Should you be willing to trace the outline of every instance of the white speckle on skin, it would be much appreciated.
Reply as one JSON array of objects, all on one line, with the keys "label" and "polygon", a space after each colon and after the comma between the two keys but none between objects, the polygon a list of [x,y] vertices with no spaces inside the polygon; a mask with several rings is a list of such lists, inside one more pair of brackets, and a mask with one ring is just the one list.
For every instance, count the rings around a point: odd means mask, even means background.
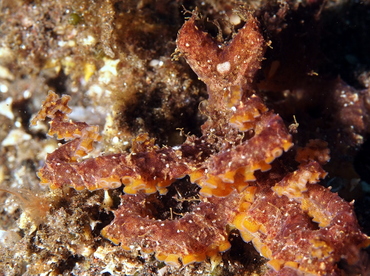
[{"label": "white speckle on skin", "polygon": [[225,74],[229,72],[231,67],[230,62],[226,61],[226,62],[218,64],[217,64],[216,68],[218,72],[218,73],[223,74]]}]

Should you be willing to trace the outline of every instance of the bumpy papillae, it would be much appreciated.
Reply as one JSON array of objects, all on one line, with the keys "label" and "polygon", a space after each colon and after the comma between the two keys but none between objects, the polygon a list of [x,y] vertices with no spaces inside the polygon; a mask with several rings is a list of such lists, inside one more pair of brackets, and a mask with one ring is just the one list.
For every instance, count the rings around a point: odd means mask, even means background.
[{"label": "bumpy papillae", "polygon": [[[317,162],[307,159],[297,171],[288,174],[274,185],[262,177],[256,178],[255,171],[270,171],[273,161],[292,146],[291,138],[280,116],[270,111],[253,91],[254,77],[262,59],[265,43],[258,29],[257,21],[250,15],[246,24],[229,43],[220,44],[196,26],[195,14],[181,28],[177,39],[178,50],[197,74],[207,85],[209,97],[207,102],[202,103],[201,111],[209,118],[202,127],[202,137],[190,136],[182,145],[175,147],[159,147],[145,133],[134,139],[131,153],[112,154],[80,160],[92,150],[93,142],[101,140],[97,127],[69,120],[68,96],[59,97],[53,93],[49,94],[41,110],[33,120],[33,124],[47,117],[51,118],[49,134],[69,141],[47,156],[45,164],[38,174],[42,183],[54,188],[69,186],[79,189],[112,189],[124,185],[125,195],[112,223],[101,231],[104,236],[126,249],[139,248],[146,252],[154,252],[157,259],[173,265],[203,261],[207,257],[228,249],[230,245],[227,239],[226,225],[235,225],[245,241],[252,241],[257,250],[269,260],[268,264],[276,271],[283,271],[286,267],[302,273],[320,274],[337,273],[336,263],[342,258],[355,263],[359,249],[367,245],[368,237],[361,233],[351,206],[325,188],[315,184],[325,173]],[[174,180],[190,175],[190,180],[201,187],[200,194],[201,203],[180,219],[162,221],[151,218],[150,211],[144,208],[147,194],[157,192],[164,193]]]}]

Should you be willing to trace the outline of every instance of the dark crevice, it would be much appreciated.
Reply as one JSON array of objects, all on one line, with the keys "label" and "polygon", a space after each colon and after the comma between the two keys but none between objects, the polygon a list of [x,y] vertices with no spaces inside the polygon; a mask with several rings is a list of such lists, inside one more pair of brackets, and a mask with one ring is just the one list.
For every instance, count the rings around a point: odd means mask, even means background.
[{"label": "dark crevice", "polygon": [[169,187],[166,195],[161,195],[155,194],[151,195],[151,199],[146,201],[146,206],[151,212],[153,219],[160,220],[171,220],[178,219],[182,218],[185,214],[192,211],[196,205],[197,205],[201,202],[198,198],[198,192],[200,188],[196,185],[189,182],[189,177],[185,177],[185,178],[177,180]]}]

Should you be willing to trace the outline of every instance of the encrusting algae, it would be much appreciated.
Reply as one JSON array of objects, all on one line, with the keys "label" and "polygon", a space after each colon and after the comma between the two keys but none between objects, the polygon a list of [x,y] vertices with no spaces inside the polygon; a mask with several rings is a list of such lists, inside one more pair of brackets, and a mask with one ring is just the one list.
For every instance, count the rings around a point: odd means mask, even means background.
[{"label": "encrusting algae", "polygon": [[[77,190],[115,189],[124,185],[120,207],[114,212],[115,218],[100,234],[127,250],[139,249],[147,253],[154,252],[157,259],[174,266],[200,262],[230,248],[227,228],[231,226],[239,230],[245,242],[251,242],[261,255],[268,259],[269,270],[266,275],[340,275],[341,270],[337,263],[343,259],[352,265],[358,261],[361,249],[369,245],[369,237],[362,233],[351,205],[329,190],[317,184],[326,174],[320,165],[328,161],[325,143],[313,142],[297,155],[298,168],[293,170],[281,160],[291,158],[287,152],[293,147],[292,139],[281,117],[266,106],[258,93],[255,78],[263,59],[266,43],[260,31],[257,19],[247,12],[247,22],[229,42],[221,43],[202,31],[197,24],[197,15],[193,14],[180,30],[177,39],[177,53],[184,57],[197,75],[207,85],[208,99],[201,103],[200,110],[208,118],[201,127],[201,137],[189,135],[185,142],[177,146],[159,146],[146,134],[141,134],[134,140],[131,152],[102,155],[94,158],[83,158],[93,150],[93,144],[101,139],[98,128],[82,122],[72,122],[67,115],[72,111],[68,106],[69,96],[60,97],[50,92],[40,111],[32,120],[33,124],[47,117],[51,118],[49,134],[68,141],[46,157],[45,165],[37,172],[42,184],[58,189],[69,186]],[[188,175],[191,182],[199,186],[199,204],[191,207],[191,211],[180,218],[172,220],[153,219],[151,209],[146,207],[151,195],[157,192],[164,195],[172,183]]]}]

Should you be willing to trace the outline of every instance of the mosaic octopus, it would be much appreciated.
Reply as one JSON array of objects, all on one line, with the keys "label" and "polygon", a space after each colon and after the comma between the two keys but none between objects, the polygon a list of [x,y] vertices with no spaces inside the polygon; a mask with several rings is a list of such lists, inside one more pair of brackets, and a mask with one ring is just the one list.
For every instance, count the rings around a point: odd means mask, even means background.
[{"label": "mosaic octopus", "polygon": [[[202,261],[229,249],[228,232],[230,226],[238,229],[245,242],[251,242],[261,255],[268,259],[269,275],[339,275],[338,261],[344,260],[351,264],[357,261],[360,250],[369,245],[369,238],[361,232],[351,204],[317,183],[326,173],[320,166],[329,159],[325,143],[312,140],[309,145],[296,155],[300,164],[295,171],[291,171],[280,161],[292,146],[292,139],[281,117],[268,109],[256,92],[255,76],[260,67],[266,45],[255,18],[249,14],[247,22],[229,42],[220,43],[197,27],[197,16],[193,15],[180,29],[177,40],[177,52],[184,57],[196,74],[207,86],[209,98],[200,104],[200,111],[208,118],[201,127],[202,137],[189,136],[182,145],[170,147],[166,146],[160,147],[146,134],[139,135],[133,142],[130,153],[104,154],[94,158],[84,158],[93,148],[93,143],[100,140],[99,127],[80,122],[71,122],[67,116],[71,111],[67,104],[70,96],[59,97],[51,91],[37,115],[32,120],[33,124],[47,117],[51,118],[49,134],[69,141],[47,156],[45,165],[37,172],[42,184],[47,184],[53,189],[70,186],[77,190],[113,189],[124,185],[120,207],[114,212],[115,218],[100,234],[127,250],[138,248],[145,252],[154,252],[157,259],[171,265],[184,265]],[[145,207],[150,193],[165,194],[171,182],[189,175],[191,182],[199,186],[199,203],[180,218],[171,220],[154,219]]]}]

